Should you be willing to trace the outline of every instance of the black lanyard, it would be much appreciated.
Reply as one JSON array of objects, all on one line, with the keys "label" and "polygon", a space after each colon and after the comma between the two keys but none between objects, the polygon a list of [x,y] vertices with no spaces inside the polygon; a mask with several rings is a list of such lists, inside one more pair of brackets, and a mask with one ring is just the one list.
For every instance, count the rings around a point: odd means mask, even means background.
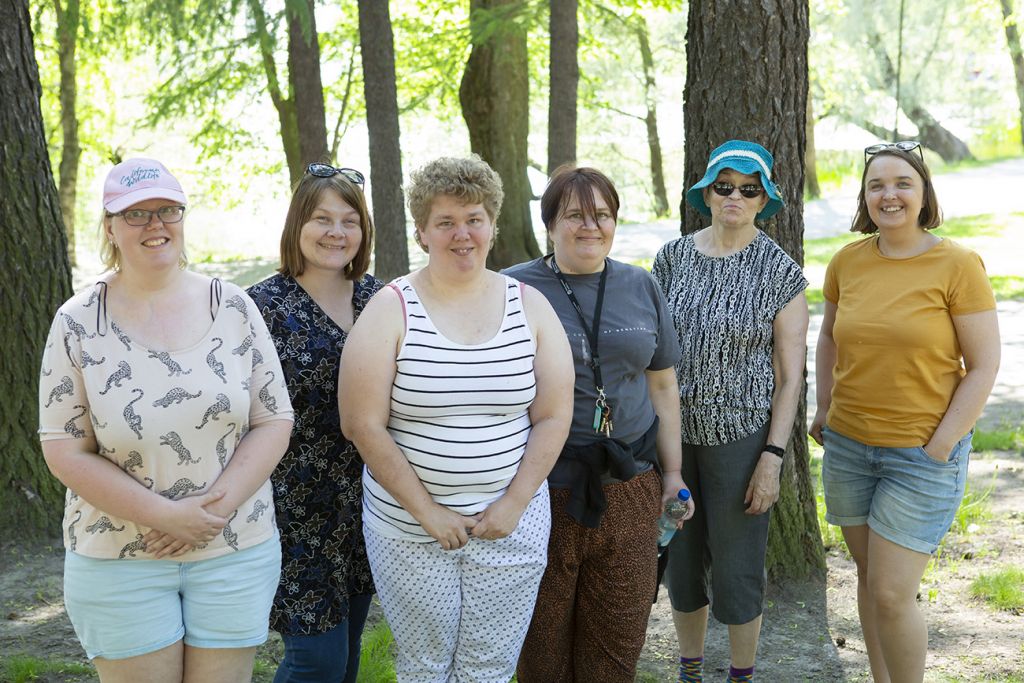
[{"label": "black lanyard", "polygon": [[598,350],[600,322],[607,277],[609,266],[606,258],[601,273],[593,318],[593,323],[592,327],[588,325],[580,304],[567,280],[558,267],[555,257],[551,255],[550,266],[560,283],[577,314],[583,328],[590,352],[591,360],[589,364],[593,371],[595,384],[598,396],[596,404],[593,427],[596,432],[604,432],[606,436],[610,435],[612,427],[611,416],[611,410],[608,404],[602,379],[600,359]]}]

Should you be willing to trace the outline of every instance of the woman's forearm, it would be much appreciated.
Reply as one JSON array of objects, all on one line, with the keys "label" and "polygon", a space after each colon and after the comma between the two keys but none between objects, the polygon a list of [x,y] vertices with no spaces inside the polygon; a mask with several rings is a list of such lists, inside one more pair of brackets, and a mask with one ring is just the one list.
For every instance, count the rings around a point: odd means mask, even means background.
[{"label": "woman's forearm", "polygon": [[422,523],[425,514],[432,506],[437,505],[423,485],[413,468],[383,425],[372,425],[366,424],[356,425],[344,423],[344,430],[356,447],[362,459],[372,473],[374,481],[380,484],[402,507],[418,521]]},{"label": "woman's forearm", "polygon": [[552,415],[538,420],[533,424],[524,455],[516,474],[505,493],[504,496],[516,501],[525,508],[554,466],[569,433],[569,420],[561,415]]},{"label": "woman's forearm", "polygon": [[67,487],[94,507],[111,516],[130,521],[141,526],[151,528],[157,527],[174,503],[153,491],[125,472],[113,462],[95,452],[96,442],[91,439],[60,439],[43,441],[42,448],[46,462],[51,472]]},{"label": "woman's forearm", "polygon": [[237,507],[246,501],[267,481],[287,449],[292,429],[292,420],[277,419],[262,423],[249,430],[239,442],[223,472],[206,490],[216,489],[224,491],[224,497],[208,506],[210,512],[224,516],[230,515]]},{"label": "woman's forearm", "polygon": [[983,410],[994,383],[996,372],[995,368],[978,368],[967,372],[959,384],[945,413],[925,448],[932,453],[948,453],[956,442],[972,428]]}]

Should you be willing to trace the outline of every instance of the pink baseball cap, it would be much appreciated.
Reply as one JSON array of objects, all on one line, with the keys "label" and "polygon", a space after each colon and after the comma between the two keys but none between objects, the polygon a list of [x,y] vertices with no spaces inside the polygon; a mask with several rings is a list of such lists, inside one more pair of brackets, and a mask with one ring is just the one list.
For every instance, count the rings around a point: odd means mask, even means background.
[{"label": "pink baseball cap", "polygon": [[104,187],[103,203],[106,210],[111,213],[118,213],[135,204],[150,199],[167,199],[186,205],[186,197],[180,184],[161,162],[153,159],[141,158],[132,158],[123,161],[112,168],[106,179]]}]

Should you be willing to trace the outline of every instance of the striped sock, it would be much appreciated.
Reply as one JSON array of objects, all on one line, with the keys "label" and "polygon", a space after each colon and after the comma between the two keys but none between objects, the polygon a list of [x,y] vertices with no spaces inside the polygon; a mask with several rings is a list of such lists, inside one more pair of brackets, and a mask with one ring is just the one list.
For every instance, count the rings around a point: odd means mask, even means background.
[{"label": "striped sock", "polygon": [[729,683],[752,683],[753,679],[754,667],[752,666],[748,668],[740,668],[730,665],[729,678],[727,679]]},{"label": "striped sock", "polygon": [[702,671],[703,657],[690,658],[680,657],[679,664],[679,683],[702,683]]}]

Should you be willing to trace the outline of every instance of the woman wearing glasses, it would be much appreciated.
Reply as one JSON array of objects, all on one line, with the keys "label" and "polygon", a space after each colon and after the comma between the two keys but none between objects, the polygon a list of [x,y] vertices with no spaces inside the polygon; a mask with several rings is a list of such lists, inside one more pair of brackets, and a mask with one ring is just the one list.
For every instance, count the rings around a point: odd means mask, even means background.
[{"label": "woman wearing glasses", "polygon": [[704,177],[686,192],[687,203],[712,220],[708,227],[663,245],[652,269],[666,297],[683,355],[676,369],[680,388],[683,476],[691,485],[697,510],[692,521],[670,542],[665,576],[680,648],[680,681],[701,681],[709,605],[718,622],[728,625],[731,659],[729,681],[752,680],[766,584],[765,559],[771,507],[779,497],[781,470],[802,387],[808,314],[804,290],[807,284],[799,267],[777,244],[755,226],[755,220],[766,220],[784,206],[772,177],[773,157],[762,145],[732,139],[712,151]]},{"label": "woman wearing glasses", "polygon": [[338,368],[343,347],[355,321],[383,283],[367,273],[373,246],[373,225],[362,190],[364,179],[359,171],[314,162],[294,190],[282,232],[278,273],[248,289],[266,322],[282,364],[296,418],[287,451],[271,477],[282,546],[282,572],[271,615],[271,627],[281,633],[285,649],[274,683],[355,682],[359,663],[361,636],[373,593],[373,585],[362,535],[362,460],[352,443],[341,433],[338,409]]},{"label": "woman wearing glasses", "polygon": [[643,645],[657,578],[656,525],[663,505],[685,487],[680,471],[678,391],[673,366],[680,356],[669,314],[657,285],[645,270],[607,258],[614,238],[620,199],[611,181],[597,169],[564,166],[554,172],[541,199],[541,214],[554,246],[554,254],[510,268],[506,273],[540,290],[557,313],[572,348],[575,381],[572,425],[568,440],[550,474],[552,531],[548,551],[549,558],[527,639],[518,666],[518,679],[524,683],[583,680],[632,681]]},{"label": "woman wearing glasses", "polygon": [[353,330],[343,355],[339,393],[343,428],[365,460],[363,529],[377,592],[397,645],[395,666],[399,681],[510,681],[545,567],[550,521],[546,477],[566,436],[570,417],[571,366],[565,336],[545,299],[533,289],[485,268],[503,196],[500,177],[477,156],[466,159],[440,158],[415,171],[406,192],[418,242],[428,255],[427,266],[393,282],[372,300]]},{"label": "woman wearing glasses", "polygon": [[810,434],[826,448],[822,474],[829,523],[839,525],[858,570],[858,608],[873,677],[877,681],[922,681],[928,634],[915,598],[928,561],[952,523],[964,492],[973,427],[992,388],[999,363],[1000,347],[994,297],[982,261],[975,253],[930,232],[943,221],[919,142],[872,145],[865,150],[865,168],[852,229],[870,236],[841,249],[829,263],[824,284],[825,311],[817,347],[817,408]]},{"label": "woman wearing glasses", "polygon": [[249,681],[257,645],[266,641],[268,616],[280,570],[280,554],[269,475],[285,450],[293,415],[275,348],[255,305],[239,287],[186,270],[183,221],[186,198],[177,180],[155,159],[129,159],[112,168],[104,185],[103,258],[111,273],[61,307],[52,325],[43,358],[40,386],[40,438],[48,467],[68,488],[64,520],[66,609],[79,638],[104,683],[141,680],[176,682],[186,680]]}]

